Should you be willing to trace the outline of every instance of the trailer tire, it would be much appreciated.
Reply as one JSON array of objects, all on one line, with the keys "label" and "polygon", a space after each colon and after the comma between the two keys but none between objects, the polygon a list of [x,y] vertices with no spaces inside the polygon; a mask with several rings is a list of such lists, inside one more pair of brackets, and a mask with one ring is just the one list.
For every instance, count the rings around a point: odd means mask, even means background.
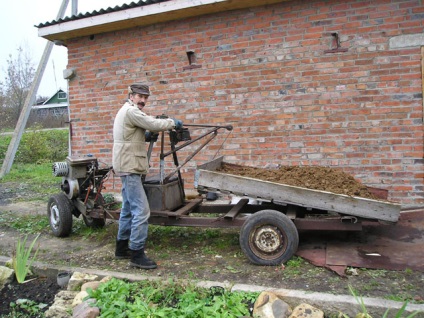
[{"label": "trailer tire", "polygon": [[68,237],[72,230],[73,216],[72,211],[75,209],[72,203],[64,193],[60,193],[51,196],[48,202],[47,211],[48,216],[51,229],[54,235],[58,237]]},{"label": "trailer tire", "polygon": [[240,245],[243,252],[251,262],[257,265],[279,265],[289,260],[294,255],[297,250],[299,241],[299,236],[295,225],[286,215],[281,212],[273,210],[264,210],[251,214],[241,228],[239,239]]}]

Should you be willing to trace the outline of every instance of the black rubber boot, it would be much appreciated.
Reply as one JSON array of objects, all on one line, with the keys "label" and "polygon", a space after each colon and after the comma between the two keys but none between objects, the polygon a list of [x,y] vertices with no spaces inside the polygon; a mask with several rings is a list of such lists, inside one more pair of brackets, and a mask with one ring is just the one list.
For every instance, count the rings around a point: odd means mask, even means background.
[{"label": "black rubber boot", "polygon": [[132,250],[132,254],[130,264],[131,266],[140,268],[145,269],[152,269],[157,268],[157,263],[147,257],[144,252],[144,248],[139,250]]},{"label": "black rubber boot", "polygon": [[130,241],[126,240],[118,240],[116,241],[115,258],[118,259],[130,259],[131,257],[131,250],[129,249],[128,242]]}]

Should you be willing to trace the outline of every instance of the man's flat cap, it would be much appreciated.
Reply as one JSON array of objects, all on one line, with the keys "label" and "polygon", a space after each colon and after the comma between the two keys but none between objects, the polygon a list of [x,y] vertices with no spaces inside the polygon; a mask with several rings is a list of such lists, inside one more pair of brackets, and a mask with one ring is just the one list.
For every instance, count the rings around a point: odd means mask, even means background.
[{"label": "man's flat cap", "polygon": [[134,84],[133,83],[130,87],[129,85],[129,94],[140,94],[149,96],[150,94],[149,86],[144,84],[138,83]]}]

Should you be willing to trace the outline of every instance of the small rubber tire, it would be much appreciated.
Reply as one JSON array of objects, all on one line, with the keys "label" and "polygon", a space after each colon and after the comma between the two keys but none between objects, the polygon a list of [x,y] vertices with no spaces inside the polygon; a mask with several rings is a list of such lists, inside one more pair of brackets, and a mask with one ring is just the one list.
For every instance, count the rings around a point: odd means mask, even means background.
[{"label": "small rubber tire", "polygon": [[47,210],[47,214],[49,219],[50,227],[54,235],[58,237],[65,237],[69,236],[72,231],[73,216],[72,211],[74,210],[74,206],[64,193],[60,193],[51,196],[48,202]]},{"label": "small rubber tire", "polygon": [[284,213],[274,210],[263,210],[252,214],[247,219],[241,229],[239,239],[241,249],[248,259],[254,264],[259,265],[272,266],[279,265],[287,261],[296,253],[299,242],[299,237],[297,229],[295,225]]}]

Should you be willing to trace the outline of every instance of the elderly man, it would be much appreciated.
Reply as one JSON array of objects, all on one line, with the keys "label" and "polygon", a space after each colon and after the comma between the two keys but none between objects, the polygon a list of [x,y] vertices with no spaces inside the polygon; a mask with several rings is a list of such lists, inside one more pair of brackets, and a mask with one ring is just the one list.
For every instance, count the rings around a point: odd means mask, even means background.
[{"label": "elderly man", "polygon": [[122,179],[122,207],[120,215],[115,254],[115,258],[130,258],[130,265],[144,269],[151,269],[156,268],[157,264],[146,256],[144,250],[148,234],[148,221],[150,210],[146,195],[142,183],[141,176],[148,173],[148,161],[145,140],[146,130],[154,133],[167,130],[182,128],[182,121],[174,119],[160,119],[147,115],[142,111],[145,106],[150,95],[149,86],[142,84],[132,84],[128,90],[128,100],[121,108],[115,117],[113,129],[113,168],[116,174]]}]

